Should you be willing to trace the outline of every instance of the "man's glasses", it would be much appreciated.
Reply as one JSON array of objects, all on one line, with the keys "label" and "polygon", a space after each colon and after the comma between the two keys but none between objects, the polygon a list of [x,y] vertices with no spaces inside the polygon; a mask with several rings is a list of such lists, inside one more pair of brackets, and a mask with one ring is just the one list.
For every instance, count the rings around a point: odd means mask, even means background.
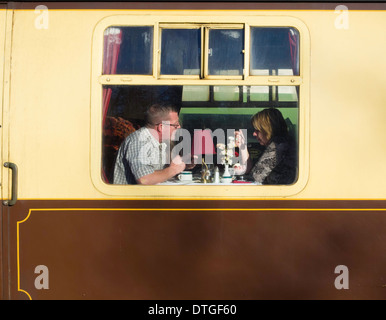
[{"label": "man's glasses", "polygon": [[180,123],[175,124],[171,124],[166,122],[161,122],[163,123],[158,123],[155,125],[163,124],[164,125],[168,125],[174,127],[176,129],[180,127],[181,126]]}]

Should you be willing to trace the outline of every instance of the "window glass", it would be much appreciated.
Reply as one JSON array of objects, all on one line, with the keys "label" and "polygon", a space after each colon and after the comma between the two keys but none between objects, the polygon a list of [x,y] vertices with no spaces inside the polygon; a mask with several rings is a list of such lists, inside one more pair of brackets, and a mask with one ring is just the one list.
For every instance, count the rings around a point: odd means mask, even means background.
[{"label": "window glass", "polygon": [[[106,182],[111,183],[113,176],[113,171],[116,155],[121,144],[126,137],[144,125],[144,114],[146,107],[156,103],[176,105],[180,111],[180,122],[183,128],[189,132],[191,139],[193,139],[195,130],[211,129],[213,133],[219,129],[226,133],[228,129],[233,130],[247,129],[247,146],[252,160],[256,161],[264,150],[253,135],[254,129],[251,123],[251,117],[258,112],[266,108],[273,107],[280,110],[286,122],[290,134],[294,141],[298,141],[298,122],[299,110],[298,99],[277,99],[280,92],[284,93],[291,87],[290,95],[293,94],[292,89],[297,93],[298,87],[236,86],[205,86],[161,85],[157,86],[151,85],[126,85],[124,86],[103,86],[105,91],[111,90],[111,96],[103,128],[103,166],[102,171]],[[202,166],[198,166],[195,170],[200,170]],[[276,92],[276,99],[272,94]],[[218,143],[215,137],[214,144]]]},{"label": "window glass", "polygon": [[251,86],[249,89],[249,95],[250,101],[266,101],[271,103],[280,102],[282,103],[287,102],[298,102],[298,87],[294,86]]},{"label": "window glass", "polygon": [[278,100],[281,101],[289,101],[287,102],[294,101],[298,101],[298,91],[296,87],[290,86],[279,86],[278,89]]},{"label": "window glass", "polygon": [[161,52],[161,75],[201,75],[201,29],[162,29]]},{"label": "window glass", "polygon": [[299,75],[299,34],[297,30],[293,28],[273,27],[251,27],[251,50],[250,75]]},{"label": "window glass", "polygon": [[250,100],[253,101],[269,101],[270,97],[270,87],[268,86],[251,86],[250,89]]},{"label": "window glass", "polygon": [[209,101],[210,99],[210,87],[208,86],[183,86],[182,97],[182,101],[185,102],[198,102]]},{"label": "window glass", "polygon": [[240,90],[239,86],[214,86],[213,91],[213,95],[214,101],[239,101],[240,97]]},{"label": "window glass", "polygon": [[[222,134],[229,138],[229,132],[242,130],[245,135],[249,158],[253,161],[255,172],[247,173],[249,181],[263,183],[255,177],[255,173],[262,175],[263,159],[269,155],[265,151],[268,147],[275,148],[274,143],[282,143],[280,152],[287,149],[290,162],[272,171],[272,180],[267,180],[262,184],[291,184],[296,182],[295,174],[298,170],[299,134],[299,85],[276,86],[267,76],[299,76],[299,31],[290,27],[252,27],[245,29],[244,24],[198,23],[178,24],[164,22],[156,25],[158,29],[154,38],[154,26],[108,27],[104,34],[103,75],[147,75],[151,77],[130,77],[130,82],[119,76],[102,77],[102,158],[101,175],[106,184],[135,183],[134,170],[141,178],[144,173],[162,169],[173,157],[173,150],[184,140],[184,147],[177,152],[184,158],[187,150],[189,162],[194,155],[218,157],[207,164],[216,164],[224,175],[229,167],[218,161],[219,154],[227,155],[227,149],[224,154],[214,147],[222,144]],[[146,109],[154,104],[175,106],[179,111],[179,117],[174,113],[169,114],[173,122],[164,124],[156,120],[163,113],[162,108],[151,115],[154,119],[144,129]],[[251,117],[264,110],[259,116],[269,115],[278,121],[273,121],[278,127],[269,129],[262,137],[263,121],[261,117],[252,124]],[[146,157],[136,157],[141,139],[148,141],[146,148],[152,146]],[[243,78],[245,67],[244,52],[249,52],[248,67],[250,76],[262,76],[257,86],[253,77]],[[196,180],[205,170],[201,158],[196,167],[190,167]],[[235,156],[240,150],[233,144],[231,167],[241,159]],[[291,173],[286,180],[273,180],[290,167]],[[119,149],[126,137],[130,136],[120,153],[116,162]],[[196,140],[200,141],[200,136],[204,141],[205,146],[196,146]],[[156,140],[145,139],[149,132]],[[207,131],[211,132],[210,140],[205,140]],[[148,163],[151,151],[154,162]],[[275,142],[268,132],[275,133]],[[245,33],[250,40],[245,44]],[[165,156],[169,161],[158,161]],[[152,60],[158,52],[155,65]],[[129,143],[131,150],[125,149]],[[176,132],[177,140],[172,137]],[[126,166],[130,162],[130,169]],[[152,106],[156,109],[161,106]]]},{"label": "window glass", "polygon": [[208,69],[209,75],[229,75],[234,76],[243,75],[244,56],[243,52],[244,48],[244,29],[210,29],[209,32]]},{"label": "window glass", "polygon": [[103,72],[105,74],[123,74],[146,75],[151,75],[153,72],[153,27],[148,26],[140,27],[111,27],[106,29],[104,37],[104,49]]}]

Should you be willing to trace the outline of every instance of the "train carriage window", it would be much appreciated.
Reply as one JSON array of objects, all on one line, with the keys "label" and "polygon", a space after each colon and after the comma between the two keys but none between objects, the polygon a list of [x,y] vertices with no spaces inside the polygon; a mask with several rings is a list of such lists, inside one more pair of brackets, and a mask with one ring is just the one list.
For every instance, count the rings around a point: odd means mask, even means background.
[{"label": "train carriage window", "polygon": [[111,27],[105,30],[104,39],[104,55],[103,74],[127,74],[150,75],[153,73],[153,27],[144,26],[142,27]]},{"label": "train carriage window", "polygon": [[244,48],[244,29],[209,29],[209,36],[208,65],[209,75],[230,75],[234,76],[243,75],[244,61],[244,56],[243,52]]},{"label": "train carriage window", "polygon": [[[104,127],[104,165],[103,170],[106,181],[113,181],[114,162],[119,148],[125,137],[144,125],[144,113],[147,106],[157,103],[177,105],[180,110],[180,123],[183,129],[188,131],[191,137],[195,136],[194,131],[200,129],[209,129],[213,132],[219,129],[223,131],[245,129],[247,133],[247,144],[252,160],[256,161],[263,150],[253,135],[254,129],[250,120],[254,114],[266,108],[275,107],[282,113],[288,128],[291,139],[298,142],[298,130],[299,120],[297,92],[297,87],[274,86],[269,88],[268,93],[266,86],[207,86],[161,85],[139,85],[137,86],[105,86],[104,90],[112,90],[109,109],[106,115],[106,121]],[[289,88],[294,88],[295,94],[289,93],[291,99],[278,99],[280,92],[286,92]],[[208,164],[216,164],[215,160]]]},{"label": "train carriage window", "polygon": [[169,29],[163,28],[161,34],[161,75],[200,75],[201,65],[201,29]]},{"label": "train carriage window", "polygon": [[293,28],[284,28],[280,27],[273,28],[269,27],[251,27],[251,56],[250,75],[299,75],[299,32]]},{"label": "train carriage window", "polygon": [[[210,130],[213,134],[217,130],[246,130],[246,145],[253,163],[259,160],[264,150],[254,135],[255,129],[251,121],[252,116],[265,109],[272,108],[279,110],[286,123],[291,141],[295,142],[295,148],[299,157],[302,120],[301,112],[302,98],[302,72],[300,57],[300,33],[296,27],[254,25],[250,23],[195,23],[191,21],[184,24],[179,21],[161,21],[153,24],[132,26],[112,25],[105,29],[104,38],[102,73],[99,79],[102,92],[102,132],[101,175],[105,185],[113,184],[115,160],[120,146],[126,137],[143,127],[145,123],[144,115],[147,107],[153,104],[172,104],[178,108],[181,127],[189,133],[193,147],[193,139],[196,130]],[[192,172],[200,174],[202,167],[200,163]],[[216,162],[216,157],[212,163],[224,169],[223,163]],[[298,176],[285,185],[292,185],[296,183]],[[296,169],[297,175],[301,169],[297,158]],[[218,136],[212,135],[214,146],[218,141]],[[235,148],[235,162],[240,160],[236,155],[240,150]]]}]

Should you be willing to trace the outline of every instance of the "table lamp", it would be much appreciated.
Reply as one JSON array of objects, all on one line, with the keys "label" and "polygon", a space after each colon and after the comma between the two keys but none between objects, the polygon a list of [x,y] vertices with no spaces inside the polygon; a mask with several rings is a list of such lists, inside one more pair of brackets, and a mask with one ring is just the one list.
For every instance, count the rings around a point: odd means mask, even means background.
[{"label": "table lamp", "polygon": [[194,130],[193,146],[192,151],[192,155],[202,155],[202,162],[203,166],[202,177],[201,181],[204,183],[208,183],[209,170],[207,165],[205,162],[205,155],[211,155],[216,154],[215,147],[213,142],[212,133],[210,129],[203,130]]}]

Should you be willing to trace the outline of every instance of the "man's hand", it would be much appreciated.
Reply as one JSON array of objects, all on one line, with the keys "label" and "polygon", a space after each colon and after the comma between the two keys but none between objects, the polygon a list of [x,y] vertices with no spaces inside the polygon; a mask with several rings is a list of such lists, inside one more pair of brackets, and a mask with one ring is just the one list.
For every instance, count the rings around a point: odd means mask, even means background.
[{"label": "man's hand", "polygon": [[173,176],[178,174],[184,170],[185,170],[186,166],[182,159],[178,154],[171,162],[170,167],[172,172],[174,173]]},{"label": "man's hand", "polygon": [[191,158],[191,162],[190,164],[186,164],[186,169],[190,170],[194,168],[196,165],[195,161],[196,162],[198,158],[198,156],[197,155],[193,155]]}]

